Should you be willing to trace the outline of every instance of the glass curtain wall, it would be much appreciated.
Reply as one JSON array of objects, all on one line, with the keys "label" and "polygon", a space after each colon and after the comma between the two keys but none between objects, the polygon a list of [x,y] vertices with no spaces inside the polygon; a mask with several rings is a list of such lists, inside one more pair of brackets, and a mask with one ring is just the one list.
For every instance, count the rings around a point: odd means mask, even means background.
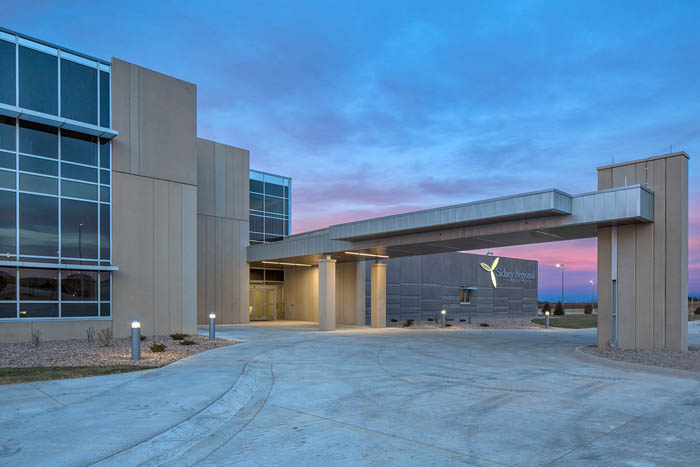
[{"label": "glass curtain wall", "polygon": [[[71,125],[73,131],[0,114],[0,319],[110,317],[111,295],[111,258],[111,141],[82,132],[80,123]],[[90,125],[110,127],[110,69],[107,65],[0,32],[0,103],[62,117]]]},{"label": "glass curtain wall", "polygon": [[250,170],[250,245],[278,241],[291,234],[291,178],[283,177],[262,172]]}]

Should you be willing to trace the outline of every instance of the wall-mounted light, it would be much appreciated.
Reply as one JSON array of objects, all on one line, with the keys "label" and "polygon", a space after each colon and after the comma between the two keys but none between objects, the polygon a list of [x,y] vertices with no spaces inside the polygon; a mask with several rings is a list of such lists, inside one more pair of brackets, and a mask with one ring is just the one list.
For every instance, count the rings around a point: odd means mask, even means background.
[{"label": "wall-mounted light", "polygon": [[380,258],[387,259],[390,257],[387,255],[383,255],[366,253],[356,252],[352,252],[346,251],[345,254],[359,256],[367,257]]},{"label": "wall-mounted light", "polygon": [[263,264],[283,265],[288,266],[290,266],[311,267],[312,265],[300,263],[277,262],[274,261],[262,261]]}]

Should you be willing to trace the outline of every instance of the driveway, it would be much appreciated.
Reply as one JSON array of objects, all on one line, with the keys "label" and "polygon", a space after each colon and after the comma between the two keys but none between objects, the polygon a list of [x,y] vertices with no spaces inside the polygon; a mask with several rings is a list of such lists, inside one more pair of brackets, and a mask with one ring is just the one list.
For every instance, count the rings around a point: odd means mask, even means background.
[{"label": "driveway", "polygon": [[[595,331],[480,330],[476,331],[346,328],[327,334],[305,326],[220,326],[218,336],[239,338],[246,343],[201,353],[161,369],[128,374],[0,387],[0,465],[193,465],[607,465],[694,465],[700,456],[700,379],[606,365],[577,353],[575,347],[595,343]],[[699,328],[693,328],[690,341],[700,340]]]}]

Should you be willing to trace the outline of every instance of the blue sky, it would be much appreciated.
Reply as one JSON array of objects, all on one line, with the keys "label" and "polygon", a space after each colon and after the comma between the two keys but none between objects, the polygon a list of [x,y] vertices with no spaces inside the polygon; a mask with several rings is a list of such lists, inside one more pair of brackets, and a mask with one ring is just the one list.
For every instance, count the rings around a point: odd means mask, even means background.
[{"label": "blue sky", "polygon": [[[170,2],[166,8],[162,2],[81,2],[23,1],[4,4],[2,26],[103,58],[117,57],[198,84],[198,135],[251,150],[251,167],[292,176],[294,230],[298,232],[340,222],[551,187],[574,193],[596,189],[596,166],[669,152],[669,147],[690,153],[690,294],[700,295],[700,170],[694,156],[700,155],[700,2],[566,2],[562,1],[480,2]],[[560,271],[553,266],[557,261],[567,263],[567,300],[590,297],[589,279],[595,279],[595,239],[525,248],[499,249],[495,254],[528,257],[540,260],[540,297],[551,299],[559,296]]]}]

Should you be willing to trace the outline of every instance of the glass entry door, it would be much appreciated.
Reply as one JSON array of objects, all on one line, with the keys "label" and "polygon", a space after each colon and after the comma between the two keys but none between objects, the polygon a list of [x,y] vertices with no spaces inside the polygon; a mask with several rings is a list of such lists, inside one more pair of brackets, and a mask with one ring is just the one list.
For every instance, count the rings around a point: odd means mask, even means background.
[{"label": "glass entry door", "polygon": [[272,320],[276,319],[276,287],[257,286],[250,291],[250,320]]}]

